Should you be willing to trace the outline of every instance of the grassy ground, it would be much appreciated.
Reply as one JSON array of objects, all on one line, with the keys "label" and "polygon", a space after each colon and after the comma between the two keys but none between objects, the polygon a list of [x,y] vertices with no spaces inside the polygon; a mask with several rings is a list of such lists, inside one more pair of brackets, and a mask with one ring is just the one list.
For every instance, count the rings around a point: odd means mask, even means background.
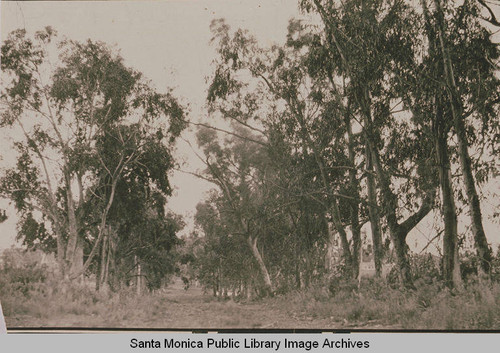
[{"label": "grassy ground", "polygon": [[469,284],[464,290],[451,292],[438,284],[430,284],[418,283],[416,291],[402,291],[398,289],[392,289],[383,283],[372,282],[366,284],[358,291],[348,291],[342,290],[332,297],[325,289],[319,288],[288,295],[285,300],[279,299],[292,311],[296,311],[298,317],[309,317],[313,323],[318,319],[330,318],[332,327],[362,328],[415,329],[461,330],[465,329],[500,329],[500,284]]},{"label": "grassy ground", "polygon": [[229,300],[219,300],[204,294],[200,288],[191,288],[185,292],[179,280],[162,292],[140,296],[129,294],[116,294],[109,296],[94,293],[89,289],[72,290],[66,293],[57,292],[49,293],[35,289],[22,296],[5,296],[1,298],[8,327],[104,327],[181,328],[352,328],[425,329],[500,329],[500,288],[499,284],[471,285],[463,292],[451,293],[435,284],[427,285],[421,284],[415,292],[403,292],[375,282],[364,284],[359,292],[348,288],[341,289],[333,296],[322,286],[308,290],[256,301],[236,302]]},{"label": "grassy ground", "polygon": [[230,300],[219,300],[209,295],[203,294],[201,288],[192,287],[186,291],[182,288],[182,284],[177,281],[162,292],[141,296],[120,294],[109,298],[89,293],[78,296],[72,300],[59,300],[55,302],[48,297],[44,298],[28,298],[23,304],[16,300],[3,300],[4,312],[8,327],[41,327],[48,326],[81,327],[121,327],[172,328],[289,328],[318,326],[319,320],[315,323],[302,320],[281,309],[273,300],[238,302]]}]

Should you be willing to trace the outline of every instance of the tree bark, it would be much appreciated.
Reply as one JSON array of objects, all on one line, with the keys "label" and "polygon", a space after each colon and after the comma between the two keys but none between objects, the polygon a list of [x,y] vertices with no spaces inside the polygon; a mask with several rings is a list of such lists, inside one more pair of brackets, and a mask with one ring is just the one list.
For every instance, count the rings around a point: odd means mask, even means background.
[{"label": "tree bark", "polygon": [[402,232],[398,233],[397,231],[391,231],[390,234],[392,242],[393,243],[396,256],[396,263],[398,267],[400,280],[404,287],[411,289],[414,289],[413,278],[412,279],[411,268],[408,253],[408,247],[406,243],[406,239],[407,233]]},{"label": "tree bark", "polygon": [[352,252],[352,260],[351,264],[352,278],[357,278],[359,274],[360,264],[361,259],[359,255],[361,250],[362,243],[361,236],[361,225],[359,221],[359,201],[360,197],[359,192],[359,182],[356,176],[355,161],[354,139],[351,121],[347,113],[346,121],[346,125],[348,137],[348,155],[350,167],[349,172],[349,193],[355,199],[349,200],[350,212],[350,218],[352,238],[353,247]]},{"label": "tree bark", "polygon": [[253,255],[256,260],[264,282],[263,292],[264,296],[272,296],[273,290],[271,279],[269,273],[260,253],[260,252],[257,246],[257,237],[253,238],[250,235],[247,239]]},{"label": "tree bark", "polygon": [[78,228],[76,216],[75,205],[71,188],[71,176],[67,173],[65,173],[66,192],[66,196],[68,219],[68,237],[65,260],[67,265],[68,273],[72,278],[74,274],[80,273],[76,271],[78,271],[77,265],[80,261],[80,256],[82,257],[81,260],[83,263],[83,251],[79,251],[78,247],[79,239]]},{"label": "tree bark", "polygon": [[461,287],[461,279],[458,258],[458,237],[456,208],[455,204],[448,151],[446,127],[444,125],[441,102],[435,99],[435,108],[436,110],[434,126],[434,136],[439,178],[441,188],[443,209],[444,227],[443,250],[443,276],[446,283],[450,288],[457,287]]},{"label": "tree bark", "polygon": [[96,279],[96,289],[98,292],[101,288],[104,282],[105,273],[105,269],[107,260],[107,243],[108,238],[106,234],[103,238],[101,245],[101,256],[99,264],[99,268],[98,275]]},{"label": "tree bark", "polygon": [[373,248],[375,269],[377,277],[381,277],[382,273],[383,251],[382,236],[380,224],[380,216],[378,208],[375,180],[373,173],[373,166],[371,154],[368,144],[365,143],[365,156],[366,160],[367,182],[368,206],[368,210],[372,235]]},{"label": "tree bark", "polygon": [[487,240],[482,221],[481,209],[478,195],[476,189],[474,179],[472,172],[470,157],[468,151],[468,145],[465,133],[465,128],[461,118],[455,118],[455,129],[457,133],[457,137],[459,148],[460,163],[466,189],[466,193],[468,201],[469,210],[471,219],[475,245],[480,265],[479,269],[485,277],[490,275],[492,256],[492,252]]}]

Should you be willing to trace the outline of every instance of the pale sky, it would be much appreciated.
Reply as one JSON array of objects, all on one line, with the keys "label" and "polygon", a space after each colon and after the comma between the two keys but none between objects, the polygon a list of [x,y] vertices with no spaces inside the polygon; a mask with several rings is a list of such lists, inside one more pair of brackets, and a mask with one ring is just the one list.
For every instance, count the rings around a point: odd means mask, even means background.
[{"label": "pale sky", "polygon": [[[292,18],[301,16],[297,7],[298,0],[186,0],[180,1],[73,2],[69,1],[47,2],[1,2],[1,36],[2,42],[13,29],[24,28],[31,34],[50,24],[60,35],[76,40],[90,39],[103,41],[119,49],[127,65],[141,72],[161,91],[168,87],[173,87],[175,95],[190,105],[192,119],[197,120],[202,113],[207,87],[205,77],[210,76],[213,70],[211,63],[215,56],[214,49],[208,44],[211,37],[209,26],[212,19],[224,17],[233,28],[246,28],[265,45],[284,42],[288,21]],[[209,184],[189,175],[175,172],[170,181],[177,189],[167,205],[171,210],[182,215],[191,224],[195,207],[209,188]],[[430,231],[432,224],[437,221],[436,215],[431,215],[411,233],[408,242],[411,248],[418,251],[434,234]],[[12,208],[8,208],[8,220],[0,225],[0,249],[14,245],[16,216]],[[193,171],[201,167],[185,142],[180,142],[176,155],[179,160],[185,160],[184,169]],[[492,208],[485,204],[485,225],[489,240],[496,247],[500,241],[498,226],[486,220]],[[0,135],[0,146],[3,152],[6,144],[4,137]],[[193,139],[193,133],[188,131],[183,136],[187,139]],[[0,200],[0,208],[6,208],[8,202]],[[469,223],[468,216],[462,220]]]}]

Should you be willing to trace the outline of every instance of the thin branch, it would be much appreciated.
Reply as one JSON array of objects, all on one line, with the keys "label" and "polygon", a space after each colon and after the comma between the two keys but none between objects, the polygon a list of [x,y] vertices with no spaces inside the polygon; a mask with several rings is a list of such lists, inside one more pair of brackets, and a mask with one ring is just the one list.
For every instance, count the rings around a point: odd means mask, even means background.
[{"label": "thin branch", "polygon": [[187,123],[195,126],[199,126],[207,128],[234,136],[244,140],[259,144],[260,145],[264,146],[268,146],[268,144],[264,142],[247,137],[241,135],[224,129],[219,128],[206,124],[202,123],[198,123],[187,121],[186,120]]},{"label": "thin branch", "polygon": [[193,172],[189,171],[182,170],[178,168],[174,168],[174,170],[179,171],[179,172],[187,174],[192,175],[203,180],[216,184],[218,183],[214,180],[204,176],[198,173]]},{"label": "thin branch", "polygon": [[433,242],[435,240],[440,237],[443,232],[443,230],[441,230],[441,232],[440,230],[436,236],[435,236],[430,240],[428,242],[420,252],[420,254],[424,252]]}]

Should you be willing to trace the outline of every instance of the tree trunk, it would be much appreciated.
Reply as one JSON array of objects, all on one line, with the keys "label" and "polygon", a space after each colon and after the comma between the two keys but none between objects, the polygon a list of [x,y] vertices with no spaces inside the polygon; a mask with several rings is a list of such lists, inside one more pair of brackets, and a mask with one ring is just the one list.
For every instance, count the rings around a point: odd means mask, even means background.
[{"label": "tree trunk", "polygon": [[64,275],[66,266],[65,261],[65,250],[66,246],[65,241],[63,237],[63,233],[59,226],[55,227],[57,246],[57,252],[56,256],[57,256],[58,271],[59,275],[65,276]]},{"label": "tree trunk", "polygon": [[444,14],[440,0],[433,0],[438,14],[437,19],[438,33],[445,70],[444,70],[448,87],[447,91],[449,96],[454,125],[458,143],[458,150],[460,163],[465,185],[475,244],[480,263],[480,269],[483,275],[489,276],[492,257],[492,253],[487,240],[482,222],[482,218],[480,204],[472,171],[470,156],[468,150],[469,145],[467,140],[465,126],[463,119],[463,109],[457,86],[455,80],[452,63],[445,43],[444,18]]},{"label": "tree trunk", "polygon": [[353,246],[352,253],[352,262],[351,264],[352,278],[357,278],[359,274],[360,264],[360,259],[359,255],[361,250],[361,225],[359,221],[359,182],[356,176],[355,162],[354,139],[352,131],[352,127],[349,115],[347,115],[346,121],[346,125],[348,137],[348,155],[350,167],[349,172],[349,193],[355,199],[349,200],[350,210],[350,216],[352,239]]},{"label": "tree trunk", "polygon": [[398,222],[396,213],[397,205],[397,196],[390,190],[389,181],[381,165],[380,158],[377,151],[371,148],[372,156],[375,168],[383,196],[385,213],[391,238],[395,249],[397,261],[403,286],[410,289],[414,289],[413,280],[411,275],[410,266],[408,258],[408,247],[406,243],[406,239],[408,234],[431,210],[433,206],[435,194],[435,190],[428,190],[419,209],[401,223]]},{"label": "tree trunk", "polygon": [[103,285],[106,289],[107,290],[109,286],[109,271],[110,265],[112,258],[112,252],[111,239],[108,235],[107,244],[107,252],[103,281]]},{"label": "tree trunk", "polygon": [[[448,152],[448,134],[450,127],[444,115],[444,103],[440,94],[441,89],[443,88],[439,87],[434,97],[433,105],[434,109],[432,123],[432,132],[435,148],[435,154],[441,192],[442,198],[442,209],[444,225],[443,252],[443,277],[447,286],[451,288],[462,286],[458,255],[458,237],[456,208],[454,199],[453,184],[451,175],[450,160]],[[439,41],[433,27],[426,0],[421,0],[422,7],[428,30],[427,36],[429,41],[429,56],[434,57],[439,56]],[[437,61],[433,64],[435,72],[440,74],[447,69],[443,65],[444,61]]]},{"label": "tree trunk", "polygon": [[434,125],[434,136],[437,161],[442,197],[444,225],[443,252],[443,276],[446,283],[450,288],[457,287],[461,287],[462,284],[458,259],[458,238],[456,209],[454,197],[447,143],[447,130],[444,124],[441,102],[436,99],[435,104],[436,113]]},{"label": "tree trunk", "polygon": [[334,198],[332,208],[332,216],[333,224],[335,229],[338,233],[341,241],[342,251],[342,257],[344,258],[345,264],[349,271],[352,273],[353,259],[350,248],[346,233],[340,219],[340,212],[336,198],[335,200]]},{"label": "tree trunk", "polygon": [[382,273],[383,252],[382,235],[380,225],[380,216],[378,208],[375,180],[373,173],[373,166],[371,154],[368,144],[365,144],[365,154],[366,162],[367,180],[368,210],[372,235],[374,260],[376,275],[377,277],[381,277]]},{"label": "tree trunk", "polygon": [[101,289],[104,282],[105,272],[107,253],[107,241],[108,237],[105,235],[103,238],[101,245],[101,258],[99,264],[99,270],[97,274],[96,275],[96,290],[98,291]]},{"label": "tree trunk", "polygon": [[414,289],[413,279],[411,273],[411,268],[408,256],[408,247],[406,243],[406,234],[393,232],[390,232],[391,236],[391,239],[393,243],[396,257],[396,262],[398,267],[400,280],[404,287],[410,289]]},{"label": "tree trunk", "polygon": [[295,252],[294,267],[295,276],[296,288],[299,289],[301,288],[301,284],[300,267],[300,260],[297,248],[297,239],[295,242]]},{"label": "tree trunk", "polygon": [[461,118],[455,118],[455,128],[457,135],[461,168],[464,180],[469,209],[472,225],[472,229],[476,249],[480,264],[480,269],[483,273],[479,275],[489,276],[491,267],[492,253],[488,243],[482,222],[482,218],[479,198],[476,189],[474,179],[472,172],[470,157],[468,151],[468,145],[465,133],[465,129],[463,121]]},{"label": "tree trunk", "polygon": [[81,260],[83,263],[83,249],[79,249],[79,240],[78,227],[76,217],[75,204],[73,199],[73,195],[71,191],[71,177],[67,174],[65,175],[66,191],[66,196],[68,220],[68,237],[65,260],[67,264],[68,274],[71,276],[75,274],[79,274],[78,270],[81,270],[81,268],[77,268]]},{"label": "tree trunk", "polygon": [[264,282],[263,292],[264,296],[272,296],[273,292],[272,284],[270,276],[266,266],[263,260],[259,250],[257,246],[257,237],[253,238],[250,235],[248,238],[248,243],[251,249],[253,255],[256,260]]}]

